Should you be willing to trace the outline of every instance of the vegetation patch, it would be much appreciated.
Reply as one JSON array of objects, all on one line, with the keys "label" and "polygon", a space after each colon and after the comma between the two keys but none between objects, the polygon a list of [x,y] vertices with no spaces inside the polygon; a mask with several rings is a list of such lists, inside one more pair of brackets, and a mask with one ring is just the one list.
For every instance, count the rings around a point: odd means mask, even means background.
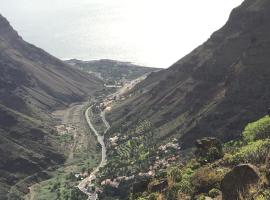
[{"label": "vegetation patch", "polygon": [[240,148],[239,149],[238,151],[233,154],[227,154],[225,157],[225,162],[226,162],[231,165],[236,165],[242,163],[248,163],[257,164],[265,162],[265,160],[267,156],[270,149],[270,140],[268,139],[266,140],[258,140],[254,142],[250,142],[250,143]]},{"label": "vegetation patch", "polygon": [[216,188],[220,188],[220,185],[221,181],[224,177],[227,171],[223,169],[218,168],[214,168],[206,166],[197,170],[194,174],[192,178],[192,183],[196,194],[204,193],[208,193],[211,189]]},{"label": "vegetation patch", "polygon": [[246,126],[243,132],[243,136],[246,141],[250,142],[256,140],[262,139],[266,139],[270,137],[270,118],[269,116],[265,116],[257,121],[250,123]]}]

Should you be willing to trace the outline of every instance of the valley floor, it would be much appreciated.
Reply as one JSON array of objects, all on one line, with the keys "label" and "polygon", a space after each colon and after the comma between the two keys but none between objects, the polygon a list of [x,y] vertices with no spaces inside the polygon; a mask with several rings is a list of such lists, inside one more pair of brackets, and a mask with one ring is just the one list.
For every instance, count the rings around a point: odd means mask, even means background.
[{"label": "valley floor", "polygon": [[[50,187],[52,187],[56,184],[61,184],[63,178],[65,182],[65,176],[72,176],[70,181],[71,183],[70,187],[74,186],[75,187],[79,179],[74,180],[78,174],[82,177],[82,175],[87,176],[87,169],[92,168],[97,165],[98,161],[100,160],[100,156],[96,148],[97,142],[95,136],[90,132],[89,128],[85,119],[84,113],[85,109],[89,106],[89,102],[80,102],[72,104],[67,108],[62,110],[58,110],[52,113],[57,124],[55,128],[58,134],[59,139],[61,142],[61,148],[64,149],[67,159],[65,164],[55,172],[52,174],[52,178],[48,180],[34,185],[29,188],[29,194],[24,198],[31,200],[44,199],[55,199],[57,196],[57,191],[52,191]],[[59,186],[60,190],[65,191],[66,187]]]},{"label": "valley floor", "polygon": [[[96,195],[95,191],[89,191],[93,188],[92,180],[98,172],[100,167],[103,167],[106,163],[106,147],[104,141],[104,135],[109,130],[110,126],[105,117],[105,112],[109,110],[111,105],[115,99],[118,99],[146,77],[143,76],[125,85],[114,93],[108,96],[98,100],[94,99],[87,102],[80,102],[71,104],[68,108],[55,111],[52,114],[56,122],[55,130],[57,131],[58,137],[61,142],[61,148],[64,149],[67,159],[65,164],[51,175],[51,179],[41,182],[29,187],[29,194],[24,198],[30,200],[35,200],[56,199],[60,197],[71,199],[72,195],[77,197],[82,196],[83,198],[96,199]],[[85,195],[79,192],[78,189],[82,191]]]}]

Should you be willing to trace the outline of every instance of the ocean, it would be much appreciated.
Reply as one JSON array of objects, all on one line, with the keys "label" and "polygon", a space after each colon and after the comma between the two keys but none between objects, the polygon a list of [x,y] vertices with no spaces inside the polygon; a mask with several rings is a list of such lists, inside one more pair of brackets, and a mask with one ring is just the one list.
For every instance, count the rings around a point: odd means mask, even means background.
[{"label": "ocean", "polygon": [[228,0],[224,1],[208,0],[203,1],[191,0],[90,0],[0,0],[0,13],[4,15],[10,21],[12,25],[26,41],[30,42],[37,46],[62,59],[69,59],[74,58],[84,60],[91,60],[107,58],[123,61],[130,61],[139,64],[151,67],[168,67],[202,43],[210,37],[211,33],[221,27],[226,21],[232,8],[240,4],[243,0]]}]

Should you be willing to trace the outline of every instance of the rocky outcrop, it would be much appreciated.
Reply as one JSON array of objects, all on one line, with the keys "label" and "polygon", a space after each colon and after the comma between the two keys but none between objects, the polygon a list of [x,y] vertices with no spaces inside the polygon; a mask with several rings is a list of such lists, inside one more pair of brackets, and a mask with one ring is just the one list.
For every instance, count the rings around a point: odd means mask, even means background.
[{"label": "rocky outcrop", "polygon": [[250,191],[251,187],[257,187],[255,186],[258,182],[260,178],[258,170],[255,166],[248,164],[243,164],[237,166],[227,173],[221,183],[222,199],[225,200],[234,200],[243,198],[251,196]]},{"label": "rocky outcrop", "polygon": [[195,154],[198,160],[203,163],[207,162],[211,162],[218,159],[222,158],[223,154],[222,145],[221,141],[219,139],[212,137],[207,137],[203,138],[198,140],[197,139],[195,143],[197,150],[196,148]]},{"label": "rocky outcrop", "polygon": [[150,181],[150,177],[146,176],[138,176],[135,180],[134,184],[133,182],[132,191],[134,193],[138,193],[146,191],[149,183]]}]

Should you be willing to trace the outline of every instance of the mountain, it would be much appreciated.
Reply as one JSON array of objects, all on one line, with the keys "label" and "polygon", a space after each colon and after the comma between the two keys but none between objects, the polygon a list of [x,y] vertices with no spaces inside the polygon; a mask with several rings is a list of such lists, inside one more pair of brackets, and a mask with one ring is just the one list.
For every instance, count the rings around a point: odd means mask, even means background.
[{"label": "mountain", "polygon": [[139,77],[151,72],[161,70],[157,68],[155,68],[145,67],[133,64],[129,62],[124,62],[112,60],[105,59],[92,61],[82,61],[74,59],[65,61],[67,63],[71,65],[76,68],[78,68],[89,73],[91,73],[104,80],[106,83],[111,84],[118,83],[124,80],[129,80],[127,81],[133,80]]},{"label": "mountain", "polygon": [[216,136],[225,141],[238,138],[245,124],[256,119],[265,114],[270,103],[270,61],[269,57],[270,47],[270,28],[268,25],[270,22],[270,2],[266,0],[245,0],[242,5],[234,9],[231,14],[228,21],[221,29],[217,31],[203,44],[186,56],[167,69],[153,73],[135,88],[133,97],[115,108],[109,116],[110,120],[113,124],[114,130],[127,130],[135,126],[137,122],[146,119],[153,124],[155,136],[155,140],[160,143],[164,139],[168,139],[172,137],[177,137],[183,148],[191,147],[196,139],[206,136]]},{"label": "mountain", "polygon": [[0,121],[0,153],[1,157],[0,168],[0,199],[6,199],[8,195],[10,199],[17,199],[8,193],[10,187],[15,185],[20,187],[20,180],[32,175],[41,173],[41,175],[32,177],[33,179],[42,177],[42,171],[52,166],[63,163],[64,157],[58,146],[57,142],[53,138],[52,120],[50,114],[55,109],[66,106],[71,103],[85,100],[87,97],[92,95],[97,91],[103,88],[103,82],[91,75],[72,68],[58,59],[50,55],[44,51],[24,41],[12,27],[4,17],[0,15]]}]

